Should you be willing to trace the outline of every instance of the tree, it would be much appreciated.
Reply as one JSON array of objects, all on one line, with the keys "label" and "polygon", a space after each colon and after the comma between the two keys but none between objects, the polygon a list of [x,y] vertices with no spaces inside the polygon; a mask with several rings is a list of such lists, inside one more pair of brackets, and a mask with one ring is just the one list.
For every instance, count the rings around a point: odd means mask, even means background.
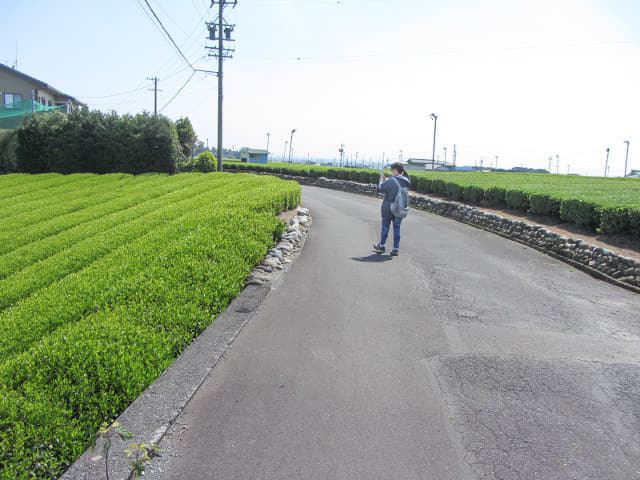
[{"label": "tree", "polygon": [[177,119],[175,124],[178,134],[178,138],[180,146],[180,150],[184,157],[187,159],[191,157],[197,141],[197,137],[190,121],[188,117]]}]

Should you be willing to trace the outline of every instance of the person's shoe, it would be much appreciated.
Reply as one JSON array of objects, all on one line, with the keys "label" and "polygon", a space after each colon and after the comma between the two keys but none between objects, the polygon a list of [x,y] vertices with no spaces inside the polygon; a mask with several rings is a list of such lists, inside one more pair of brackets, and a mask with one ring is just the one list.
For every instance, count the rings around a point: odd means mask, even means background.
[{"label": "person's shoe", "polygon": [[381,253],[385,252],[385,247],[381,245],[379,244],[381,243],[377,243],[373,245],[374,250],[377,252]]},{"label": "person's shoe", "polygon": [[391,255],[394,256],[398,256],[399,252],[397,249],[393,249],[391,252]]}]

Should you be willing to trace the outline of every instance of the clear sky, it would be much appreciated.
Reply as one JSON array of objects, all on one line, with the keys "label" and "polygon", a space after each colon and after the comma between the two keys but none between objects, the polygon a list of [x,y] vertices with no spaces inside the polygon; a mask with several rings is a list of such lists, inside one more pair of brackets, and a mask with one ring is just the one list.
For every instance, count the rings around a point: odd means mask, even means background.
[{"label": "clear sky", "polygon": [[[225,19],[235,25],[235,57],[224,62],[224,147],[266,148],[267,140],[274,159],[281,159],[293,128],[293,157],[301,159],[339,159],[338,150],[343,143],[347,158],[376,162],[386,159],[431,158],[434,123],[428,115],[437,114],[436,157],[450,159],[455,144],[458,165],[477,165],[511,167],[549,168],[549,156],[553,172],[604,175],[606,148],[610,148],[610,175],[623,175],[627,139],[630,143],[629,168],[640,169],[640,1],[636,0],[385,0],[239,0],[236,8],[226,7]],[[76,97],[94,109],[131,113],[153,110],[152,77],[159,77],[159,108],[171,119],[189,116],[199,137],[214,148],[217,141],[217,78],[200,73],[195,74],[176,98],[164,107],[191,75],[191,68],[150,19],[144,0],[64,1],[25,0],[4,5],[0,33],[0,62],[12,65],[17,57],[18,69]],[[216,69],[216,59],[206,57],[206,21],[216,19],[216,9],[210,9],[210,0],[147,0],[189,61],[199,69]]]}]

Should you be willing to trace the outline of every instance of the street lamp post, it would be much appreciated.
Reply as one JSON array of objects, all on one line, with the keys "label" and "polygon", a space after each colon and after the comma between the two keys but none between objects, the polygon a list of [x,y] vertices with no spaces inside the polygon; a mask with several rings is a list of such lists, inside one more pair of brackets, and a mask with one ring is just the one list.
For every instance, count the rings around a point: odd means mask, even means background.
[{"label": "street lamp post", "polygon": [[627,140],[624,140],[624,144],[625,142],[627,146],[626,148],[625,165],[624,173],[623,177],[626,177],[627,175],[628,156],[629,150],[629,143],[631,143]]},{"label": "street lamp post", "polygon": [[269,147],[270,133],[266,133],[267,137],[267,145],[266,149],[267,151],[267,159],[268,161],[269,151]]},{"label": "street lamp post", "polygon": [[289,144],[289,159],[288,163],[291,163],[292,145],[293,134],[296,132],[296,129],[292,129],[291,134],[291,138]]},{"label": "street lamp post", "polygon": [[435,156],[436,133],[437,121],[438,116],[436,114],[432,113],[430,116],[431,119],[434,120],[434,130],[433,139],[432,160],[432,170],[434,170]]},{"label": "street lamp post", "polygon": [[607,148],[606,151],[606,156],[605,169],[604,174],[605,178],[607,176],[608,166],[608,162],[610,150],[610,148]]}]

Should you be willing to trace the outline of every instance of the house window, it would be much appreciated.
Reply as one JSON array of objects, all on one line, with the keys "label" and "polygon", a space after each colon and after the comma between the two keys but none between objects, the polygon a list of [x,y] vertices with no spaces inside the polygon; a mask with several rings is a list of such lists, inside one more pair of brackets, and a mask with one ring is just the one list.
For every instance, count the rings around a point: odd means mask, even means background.
[{"label": "house window", "polygon": [[12,106],[11,104],[22,102],[22,94],[10,93],[5,93],[4,96],[4,104],[6,108],[18,108],[18,106]]}]

